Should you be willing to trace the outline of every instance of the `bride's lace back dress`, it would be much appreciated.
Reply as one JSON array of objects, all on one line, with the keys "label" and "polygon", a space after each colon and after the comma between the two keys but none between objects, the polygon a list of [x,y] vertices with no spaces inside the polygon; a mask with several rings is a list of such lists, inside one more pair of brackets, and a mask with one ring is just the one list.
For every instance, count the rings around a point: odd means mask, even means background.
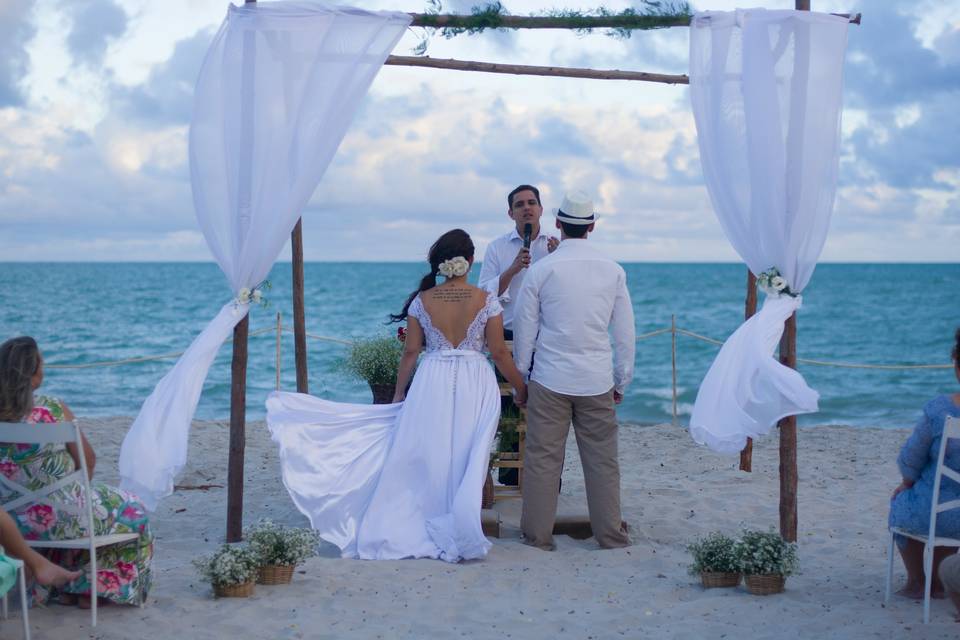
[{"label": "bride's lace back dress", "polygon": [[454,561],[484,557],[491,545],[483,535],[480,522],[481,494],[489,463],[489,452],[500,414],[499,392],[494,373],[483,352],[486,321],[503,311],[492,294],[467,328],[465,337],[455,348],[434,325],[419,296],[413,300],[408,311],[423,327],[426,347],[404,403],[385,405],[361,405],[330,402],[304,394],[274,392],[267,401],[267,423],[280,449],[283,479],[292,499],[322,537],[340,547],[344,556],[374,559],[425,557]]}]

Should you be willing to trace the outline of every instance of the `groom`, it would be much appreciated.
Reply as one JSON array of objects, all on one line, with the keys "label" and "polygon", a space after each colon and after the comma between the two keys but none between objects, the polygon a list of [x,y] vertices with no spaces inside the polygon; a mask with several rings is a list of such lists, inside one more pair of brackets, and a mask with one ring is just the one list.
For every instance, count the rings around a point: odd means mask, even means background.
[{"label": "groom", "polygon": [[588,244],[587,236],[593,231],[597,216],[587,195],[576,192],[568,194],[555,214],[562,240],[557,250],[528,268],[514,311],[514,358],[520,372],[529,370],[534,349],[536,353],[528,387],[527,415],[528,429],[525,454],[521,527],[526,543],[547,550],[555,549],[552,533],[556,517],[558,482],[562,468],[567,434],[572,420],[583,468],[591,526],[598,544],[605,549],[627,546],[629,541],[621,520],[616,405],[622,401],[624,390],[632,378],[635,348],[634,317],[623,268]]}]

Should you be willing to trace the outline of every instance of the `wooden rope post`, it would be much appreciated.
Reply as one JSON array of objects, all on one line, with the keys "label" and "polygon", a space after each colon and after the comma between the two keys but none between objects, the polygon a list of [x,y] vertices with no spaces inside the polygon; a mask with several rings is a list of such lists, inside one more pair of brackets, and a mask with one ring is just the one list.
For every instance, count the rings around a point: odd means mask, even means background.
[{"label": "wooden rope post", "polygon": [[[752,272],[748,268],[747,273],[747,288],[745,304],[745,320],[747,320],[756,313],[757,299],[756,278]],[[740,463],[739,470],[747,472],[752,472],[752,457],[753,441],[748,436],[746,444],[740,455]]]},{"label": "wooden rope post", "polygon": [[672,372],[672,406],[673,424],[675,427],[678,423],[678,408],[677,385],[677,338],[675,316],[673,313],[671,316],[671,338]]},{"label": "wooden rope post", "polygon": [[276,378],[275,387],[279,392],[281,383],[281,342],[282,328],[281,313],[277,311],[276,318],[276,349],[275,360]]}]

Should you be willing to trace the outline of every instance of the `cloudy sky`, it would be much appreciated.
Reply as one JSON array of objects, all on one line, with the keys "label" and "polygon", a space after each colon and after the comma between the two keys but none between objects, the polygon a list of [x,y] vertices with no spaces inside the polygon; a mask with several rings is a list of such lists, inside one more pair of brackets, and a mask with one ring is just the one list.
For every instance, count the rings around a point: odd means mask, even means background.
[{"label": "cloudy sky", "polygon": [[[386,66],[382,71],[304,215],[306,257],[311,260],[419,260],[437,234],[456,225],[468,229],[481,246],[508,229],[505,195],[516,183],[541,185],[545,208],[556,206],[567,188],[591,192],[605,218],[594,237],[616,259],[634,261],[737,261],[720,229],[703,187],[687,88],[646,83],[520,77]],[[227,10],[224,0],[0,0],[0,260],[211,260],[193,214],[186,149],[193,86],[204,52]],[[864,12],[863,27],[851,27],[845,74],[845,103],[840,186],[824,261],[958,261],[960,248],[960,1],[813,0],[814,10]],[[687,73],[688,29],[676,27],[619,40],[607,36],[527,31],[429,39],[429,54],[433,57],[677,73]],[[354,3],[367,8],[423,11],[423,0],[367,0]],[[504,0],[509,12],[522,15],[568,3]],[[411,28],[394,52],[406,56],[426,34]],[[696,9],[733,9],[735,1],[698,0]],[[464,12],[476,1],[446,0],[445,10]],[[767,8],[792,8],[793,0],[767,0]],[[603,6],[620,10],[625,2],[607,2]]]}]

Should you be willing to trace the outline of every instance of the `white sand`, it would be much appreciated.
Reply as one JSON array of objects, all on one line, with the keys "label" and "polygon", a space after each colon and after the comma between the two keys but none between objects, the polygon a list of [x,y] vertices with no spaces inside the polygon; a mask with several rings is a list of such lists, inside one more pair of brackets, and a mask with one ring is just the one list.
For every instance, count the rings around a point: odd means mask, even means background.
[{"label": "white sand", "polygon": [[[756,444],[753,474],[736,471],[736,459],[718,456],[694,445],[684,430],[666,425],[654,427],[623,426],[620,433],[624,516],[632,528],[633,547],[602,551],[593,542],[557,537],[558,550],[551,554],[522,545],[514,530],[497,540],[487,560],[454,566],[431,560],[377,562],[341,560],[332,546],[302,567],[291,586],[259,586],[251,599],[214,599],[209,586],[199,581],[189,561],[218,547],[225,533],[226,489],[180,490],[163,502],[151,521],[157,536],[153,589],[146,608],[103,607],[99,626],[91,631],[88,612],[57,605],[30,611],[35,638],[584,638],[957,638],[960,632],[947,601],[934,601],[931,625],[921,625],[922,605],[895,597],[888,609],[881,606],[887,546],[886,522],[888,497],[898,481],[894,459],[907,431],[829,427],[801,430],[799,438],[799,505],[801,574],[790,577],[784,594],[758,598],[740,588],[704,590],[686,571],[689,558],[684,545],[697,535],[714,530],[736,533],[741,527],[766,528],[778,523],[778,464],[776,436]],[[245,523],[264,515],[291,525],[306,526],[306,519],[295,510],[280,481],[277,455],[262,422],[247,428]],[[176,483],[184,485],[226,484],[228,428],[224,423],[196,422],[191,437],[189,466]],[[97,478],[116,483],[118,448],[130,418],[81,421],[98,454]],[[572,437],[562,492],[586,511],[579,461]],[[19,637],[18,619],[3,622],[1,637]],[[904,576],[898,560],[895,581]]]}]

